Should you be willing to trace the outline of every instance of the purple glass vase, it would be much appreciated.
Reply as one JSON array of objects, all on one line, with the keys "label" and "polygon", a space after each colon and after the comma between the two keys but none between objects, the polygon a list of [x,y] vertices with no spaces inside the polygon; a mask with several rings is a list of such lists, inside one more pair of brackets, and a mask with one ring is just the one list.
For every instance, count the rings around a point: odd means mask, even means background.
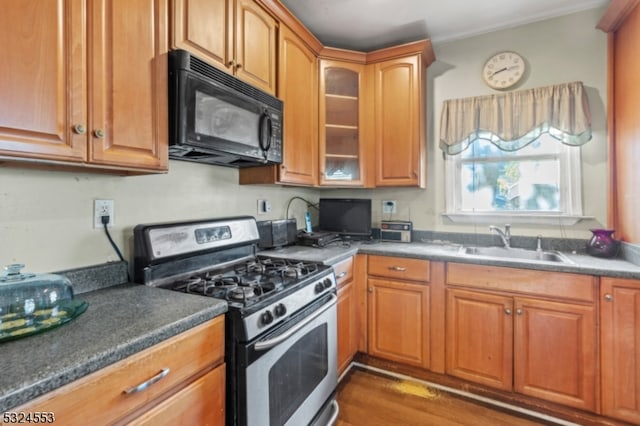
[{"label": "purple glass vase", "polygon": [[620,246],[620,242],[612,237],[614,230],[604,229],[591,229],[592,234],[593,234],[586,247],[587,253],[593,256],[608,258],[617,256]]}]

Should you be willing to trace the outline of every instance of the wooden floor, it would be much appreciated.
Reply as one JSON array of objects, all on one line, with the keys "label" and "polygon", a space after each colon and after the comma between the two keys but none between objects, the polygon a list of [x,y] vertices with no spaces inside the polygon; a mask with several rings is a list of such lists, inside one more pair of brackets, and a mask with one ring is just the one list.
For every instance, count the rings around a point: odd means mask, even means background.
[{"label": "wooden floor", "polygon": [[471,425],[512,426],[550,424],[524,415],[502,411],[488,405],[429,387],[419,382],[400,379],[355,367],[343,379],[338,388],[338,399],[340,410],[337,426],[408,425]]}]

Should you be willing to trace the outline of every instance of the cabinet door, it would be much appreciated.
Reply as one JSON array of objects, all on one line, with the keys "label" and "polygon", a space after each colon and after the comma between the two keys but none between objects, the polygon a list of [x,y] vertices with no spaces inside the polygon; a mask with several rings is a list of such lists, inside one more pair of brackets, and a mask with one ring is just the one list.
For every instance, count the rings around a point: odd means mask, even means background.
[{"label": "cabinet door", "polygon": [[601,283],[601,351],[602,408],[603,414],[636,424],[640,424],[640,281],[624,279],[602,278]]},{"label": "cabinet door", "polygon": [[187,50],[202,59],[229,72],[232,72],[231,64],[233,52],[233,0],[172,0],[172,47]]},{"label": "cabinet door", "polygon": [[165,425],[170,426],[178,425],[223,426],[225,422],[225,364],[222,364],[148,411],[128,424],[133,425],[145,425],[156,426]]},{"label": "cabinet door", "polygon": [[283,163],[280,167],[279,182],[284,183],[310,185],[317,185],[318,169],[317,96],[317,61],[315,55],[296,34],[283,25],[280,29],[280,51],[278,85],[278,96],[284,101],[283,136]]},{"label": "cabinet door", "polygon": [[429,368],[429,329],[430,325],[429,308],[429,287],[425,284],[414,284],[395,281],[368,278],[368,285],[369,296],[368,305],[368,354],[399,362],[420,366],[425,368]]},{"label": "cabinet door", "polygon": [[253,0],[236,0],[235,23],[235,64],[235,74],[240,78],[271,94],[276,94],[276,39],[276,21]]},{"label": "cabinet door", "polygon": [[464,379],[505,390],[512,390],[513,321],[512,316],[513,303],[511,297],[475,292],[451,289],[446,290],[446,373]]},{"label": "cabinet door", "polygon": [[416,55],[382,62],[375,64],[374,77],[375,107],[376,177],[376,186],[424,186],[424,161],[425,149],[424,145],[425,119],[424,103],[426,87],[420,57]]},{"label": "cabinet door", "polygon": [[319,138],[320,160],[320,184],[324,186],[361,186],[364,182],[364,156],[366,152],[363,145],[362,124],[364,120],[364,65],[347,63],[329,60],[320,60],[319,89]]},{"label": "cabinet door", "polygon": [[167,114],[167,0],[141,0],[133,2],[126,0],[94,0],[89,2],[89,37],[92,55],[89,59],[91,120],[90,124],[89,161],[93,163],[131,168],[166,170],[168,163]]},{"label": "cabinet door", "polygon": [[[86,133],[87,121],[86,98],[87,82],[85,65],[84,0],[25,0],[18,2],[4,1],[0,15],[0,45],[2,49],[2,64],[0,68],[0,157],[40,158],[69,161],[83,161],[86,157]],[[76,134],[72,129],[77,125],[81,127]]]},{"label": "cabinet door", "polygon": [[515,298],[514,366],[514,387],[517,392],[581,409],[594,410],[596,401],[596,370],[597,360],[595,308],[592,306],[571,304],[521,298]]},{"label": "cabinet door", "polygon": [[339,374],[343,372],[348,366],[356,352],[357,344],[355,309],[356,310],[355,298],[353,290],[353,282],[348,282],[341,287],[338,291],[337,311],[338,333],[338,364]]}]

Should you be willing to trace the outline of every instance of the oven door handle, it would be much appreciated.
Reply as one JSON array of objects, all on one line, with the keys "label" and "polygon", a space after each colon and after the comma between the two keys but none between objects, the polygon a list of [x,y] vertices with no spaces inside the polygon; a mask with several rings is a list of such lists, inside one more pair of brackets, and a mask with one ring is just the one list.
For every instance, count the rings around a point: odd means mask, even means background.
[{"label": "oven door handle", "polygon": [[337,296],[332,293],[330,301],[325,304],[319,309],[291,328],[281,335],[269,340],[258,342],[253,346],[256,351],[262,351],[273,347],[284,341],[318,317],[337,303]]}]

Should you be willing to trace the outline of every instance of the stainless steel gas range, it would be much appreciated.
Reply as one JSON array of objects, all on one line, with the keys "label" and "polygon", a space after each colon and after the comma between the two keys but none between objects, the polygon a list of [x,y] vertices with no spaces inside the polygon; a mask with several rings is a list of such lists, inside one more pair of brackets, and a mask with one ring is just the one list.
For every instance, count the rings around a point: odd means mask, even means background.
[{"label": "stainless steel gas range", "polygon": [[327,425],[335,422],[339,410],[334,397],[337,380],[336,282],[332,267],[317,263],[275,258],[257,252],[258,230],[254,217],[229,218],[176,223],[138,225],[134,230],[134,280],[142,284],[227,300],[229,307],[226,317],[227,425]]}]

